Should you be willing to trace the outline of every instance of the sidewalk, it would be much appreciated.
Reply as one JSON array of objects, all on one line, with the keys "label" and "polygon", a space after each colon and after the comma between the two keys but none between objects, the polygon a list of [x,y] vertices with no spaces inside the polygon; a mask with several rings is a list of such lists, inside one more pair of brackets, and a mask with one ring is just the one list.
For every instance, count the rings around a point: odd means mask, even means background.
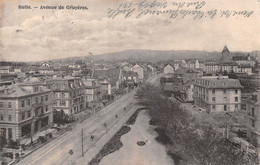
[{"label": "sidewalk", "polygon": [[86,156],[80,158],[77,162],[76,164],[81,165],[86,165],[100,152],[103,147],[116,133],[121,127],[125,125],[125,123],[135,112],[138,108],[138,106],[133,106],[123,118],[119,120],[119,122],[110,129],[107,134],[106,134],[96,143],[94,149],[93,147],[86,151],[84,155]]}]

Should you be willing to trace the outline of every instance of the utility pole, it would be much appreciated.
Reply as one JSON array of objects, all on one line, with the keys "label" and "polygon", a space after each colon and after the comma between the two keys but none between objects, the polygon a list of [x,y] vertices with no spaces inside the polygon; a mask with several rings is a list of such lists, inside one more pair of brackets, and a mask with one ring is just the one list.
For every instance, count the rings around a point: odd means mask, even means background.
[{"label": "utility pole", "polygon": [[83,137],[83,127],[81,131],[82,144],[82,157],[84,157],[84,153],[83,142],[84,138]]}]

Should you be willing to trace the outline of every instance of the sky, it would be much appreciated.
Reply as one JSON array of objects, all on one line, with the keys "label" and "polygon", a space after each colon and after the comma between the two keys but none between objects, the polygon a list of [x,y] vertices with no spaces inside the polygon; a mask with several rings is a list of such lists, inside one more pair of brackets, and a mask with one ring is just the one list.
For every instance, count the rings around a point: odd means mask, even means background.
[{"label": "sky", "polygon": [[[136,4],[142,0],[40,0],[1,0],[1,16],[0,33],[1,37],[0,54],[0,60],[22,61],[25,62],[46,60],[78,56],[88,56],[90,51],[95,55],[133,49],[166,50],[194,50],[221,51],[226,44],[230,51],[250,51],[259,50],[260,46],[260,16],[258,0],[204,0],[205,4],[200,10],[205,12],[217,9],[217,13],[213,19],[207,17],[200,19],[195,19],[191,16],[172,18],[168,15],[144,15],[139,18],[134,17],[138,14],[138,6],[134,5],[131,7],[136,9],[130,17],[124,18],[125,14],[118,15],[113,19],[108,17],[108,9],[116,9],[120,3],[124,2]],[[63,10],[39,9],[40,5],[44,6],[49,5],[72,5],[87,6],[89,10],[73,10],[67,9]],[[238,16],[220,17],[221,10],[240,11],[253,11],[253,14],[248,17]],[[178,9],[170,5],[175,1],[161,0],[156,1],[168,4],[167,9]],[[18,5],[29,5],[33,9],[18,9]],[[139,9],[160,10],[164,9],[157,7],[150,8],[148,7]],[[178,0],[177,2],[198,2],[198,0]],[[179,9],[193,11],[195,7],[184,7]],[[154,0],[147,0],[148,3]]]}]

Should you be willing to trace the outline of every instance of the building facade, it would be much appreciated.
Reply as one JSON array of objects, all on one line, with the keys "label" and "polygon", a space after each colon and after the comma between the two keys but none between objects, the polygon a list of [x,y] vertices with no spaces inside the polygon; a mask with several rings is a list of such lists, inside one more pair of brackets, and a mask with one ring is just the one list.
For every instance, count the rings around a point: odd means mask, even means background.
[{"label": "building facade", "polygon": [[193,97],[194,99],[195,105],[199,106],[213,112],[229,111],[233,111],[240,110],[241,106],[241,88],[243,88],[240,83],[239,80],[235,79],[229,79],[228,77],[224,77],[220,76],[219,77],[213,76],[210,76],[206,77],[196,78],[194,82],[193,81],[194,87]]},{"label": "building facade", "polygon": [[168,64],[168,66],[167,64],[164,68],[164,74],[173,74],[175,70],[174,67]]},{"label": "building facade", "polygon": [[48,88],[53,90],[53,100],[54,102],[53,107],[53,111],[56,112],[62,112],[66,114],[71,117],[72,117],[84,110],[85,110],[86,106],[85,99],[85,92],[84,90],[85,86],[81,79],[77,78],[69,77],[66,77],[62,78],[55,78],[51,80],[46,80],[46,85]]},{"label": "building facade", "polygon": [[88,80],[83,80],[83,82],[85,86],[84,88],[85,92],[85,99],[87,103],[91,103],[100,101],[101,97],[101,85],[98,80],[92,79],[86,79]]},{"label": "building facade", "polygon": [[258,145],[260,144],[260,90],[258,90],[258,91],[252,94],[246,101],[247,119],[247,136],[251,143],[255,145],[257,141]]},{"label": "building facade", "polygon": [[42,130],[52,126],[53,122],[52,101],[52,91],[42,86],[40,82],[37,78],[27,78],[23,83],[19,84],[15,84],[1,90],[0,99],[0,121],[1,135],[8,139],[18,140],[26,136],[31,135]]},{"label": "building facade", "polygon": [[144,77],[144,68],[141,66],[137,64],[133,66],[131,70],[134,72],[136,72],[138,75],[138,79],[141,81],[143,81]]}]

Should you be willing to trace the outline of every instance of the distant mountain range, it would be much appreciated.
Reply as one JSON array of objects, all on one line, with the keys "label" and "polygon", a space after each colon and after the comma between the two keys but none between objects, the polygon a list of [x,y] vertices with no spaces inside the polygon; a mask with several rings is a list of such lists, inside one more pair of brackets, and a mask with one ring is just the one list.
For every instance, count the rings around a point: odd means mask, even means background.
[{"label": "distant mountain range", "polygon": [[109,61],[122,60],[141,61],[154,62],[172,60],[188,59],[193,58],[209,59],[213,59],[217,57],[220,53],[218,52],[195,51],[189,50],[163,51],[159,50],[125,50],[127,51],[123,51],[111,53],[102,54],[93,56],[90,57],[94,59],[95,60],[102,60]]},{"label": "distant mountain range", "polygon": [[[101,54],[98,55],[88,56],[73,57],[65,58],[50,60],[49,61],[56,63],[56,62],[63,63],[73,63],[77,60],[84,60],[88,58],[95,60],[114,61],[119,61],[126,60],[130,61],[151,62],[165,61],[172,60],[189,59],[196,58],[204,60],[208,60],[217,59],[221,56],[221,52],[215,52],[217,51],[209,52],[205,51],[189,50],[171,50],[167,51],[159,50],[124,50],[126,51],[121,51],[117,52]],[[237,55],[245,55],[249,54],[254,56],[258,56],[258,59],[260,59],[260,51],[258,50],[259,51],[245,52],[233,52],[230,54]],[[46,61],[31,62],[28,64],[46,62],[49,60],[44,60]]]},{"label": "distant mountain range", "polygon": [[[125,50],[127,51],[122,51],[118,52],[101,54],[99,55],[91,56],[92,59],[97,60],[111,61],[122,60],[141,61],[154,62],[172,60],[189,59],[196,58],[204,60],[210,60],[219,58],[221,56],[221,52],[215,52],[217,51],[211,52],[204,51],[188,50],[172,50],[168,51],[154,50]],[[251,52],[233,52],[230,54],[237,55],[245,55],[249,54],[254,56],[256,55],[260,56],[260,51],[255,51]]]}]

